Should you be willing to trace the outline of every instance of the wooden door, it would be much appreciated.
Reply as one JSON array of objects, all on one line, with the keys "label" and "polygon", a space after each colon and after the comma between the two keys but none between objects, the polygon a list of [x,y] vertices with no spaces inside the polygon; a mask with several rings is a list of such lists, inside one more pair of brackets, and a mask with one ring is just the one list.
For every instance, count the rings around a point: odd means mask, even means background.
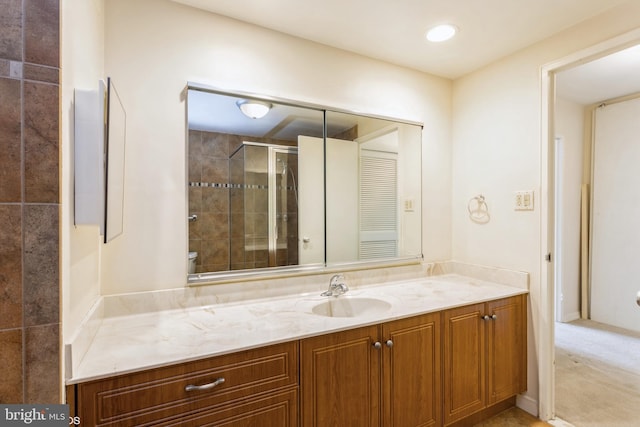
[{"label": "wooden door", "polygon": [[373,343],[379,341],[378,326],[372,326],[348,331],[319,336],[307,339],[301,341],[301,425],[308,427],[378,427],[380,419],[380,357],[382,349],[373,348]]},{"label": "wooden door", "polygon": [[488,404],[496,403],[526,390],[526,322],[524,316],[524,295],[487,303],[487,315],[496,317],[486,322],[487,333]]},{"label": "wooden door", "polygon": [[383,325],[382,343],[383,347],[382,357],[383,377],[383,427],[424,427],[441,425],[442,401],[441,389],[440,340],[440,313],[434,313],[417,317],[400,320]]},{"label": "wooden door", "polygon": [[480,410],[484,408],[486,404],[485,326],[484,313],[484,304],[475,304],[443,312],[444,336],[443,340],[444,370],[443,378],[444,384],[444,424],[448,424]]}]

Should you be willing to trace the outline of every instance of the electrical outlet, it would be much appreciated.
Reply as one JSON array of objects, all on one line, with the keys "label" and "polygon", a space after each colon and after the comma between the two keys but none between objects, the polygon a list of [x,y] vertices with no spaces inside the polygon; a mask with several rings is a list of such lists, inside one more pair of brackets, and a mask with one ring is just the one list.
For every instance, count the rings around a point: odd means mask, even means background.
[{"label": "electrical outlet", "polygon": [[516,191],[515,194],[515,207],[514,205],[515,210],[534,210],[534,194],[533,189],[529,191]]}]

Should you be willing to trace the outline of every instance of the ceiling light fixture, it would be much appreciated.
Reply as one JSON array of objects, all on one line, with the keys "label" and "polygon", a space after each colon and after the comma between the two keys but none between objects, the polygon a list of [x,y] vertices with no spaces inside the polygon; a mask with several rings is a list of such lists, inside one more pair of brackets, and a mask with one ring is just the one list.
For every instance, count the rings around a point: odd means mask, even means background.
[{"label": "ceiling light fixture", "polygon": [[450,39],[455,36],[458,30],[456,26],[449,24],[443,24],[434,27],[429,30],[426,35],[427,40],[434,42],[442,42]]},{"label": "ceiling light fixture", "polygon": [[258,119],[263,117],[269,112],[272,107],[272,104],[265,102],[254,100],[240,100],[236,102],[238,107],[244,115],[250,118],[254,119]]}]

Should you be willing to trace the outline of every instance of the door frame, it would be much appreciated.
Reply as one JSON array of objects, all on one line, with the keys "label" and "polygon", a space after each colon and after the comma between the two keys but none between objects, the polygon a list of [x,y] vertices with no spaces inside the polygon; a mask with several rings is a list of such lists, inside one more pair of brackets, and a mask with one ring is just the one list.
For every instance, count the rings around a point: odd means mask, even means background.
[{"label": "door frame", "polygon": [[[541,236],[542,259],[540,275],[541,284],[540,307],[538,322],[540,344],[538,349],[539,411],[539,419],[548,420],[555,418],[555,349],[554,325],[555,321],[555,291],[554,266],[558,261],[560,254],[556,253],[555,221],[556,209],[554,202],[555,172],[555,152],[554,148],[555,134],[555,73],[560,72],[640,43],[640,29],[637,29],[579,51],[541,67],[540,81],[541,95]],[[551,254],[550,262],[545,261],[546,254]]]}]

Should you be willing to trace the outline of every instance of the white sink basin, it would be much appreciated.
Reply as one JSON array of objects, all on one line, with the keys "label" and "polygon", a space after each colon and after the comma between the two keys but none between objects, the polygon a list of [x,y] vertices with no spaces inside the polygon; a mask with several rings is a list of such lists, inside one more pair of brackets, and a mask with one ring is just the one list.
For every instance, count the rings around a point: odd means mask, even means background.
[{"label": "white sink basin", "polygon": [[373,315],[387,311],[392,305],[380,299],[360,297],[349,297],[341,296],[339,297],[331,297],[327,300],[314,306],[312,310],[314,314],[330,317],[356,317]]}]

